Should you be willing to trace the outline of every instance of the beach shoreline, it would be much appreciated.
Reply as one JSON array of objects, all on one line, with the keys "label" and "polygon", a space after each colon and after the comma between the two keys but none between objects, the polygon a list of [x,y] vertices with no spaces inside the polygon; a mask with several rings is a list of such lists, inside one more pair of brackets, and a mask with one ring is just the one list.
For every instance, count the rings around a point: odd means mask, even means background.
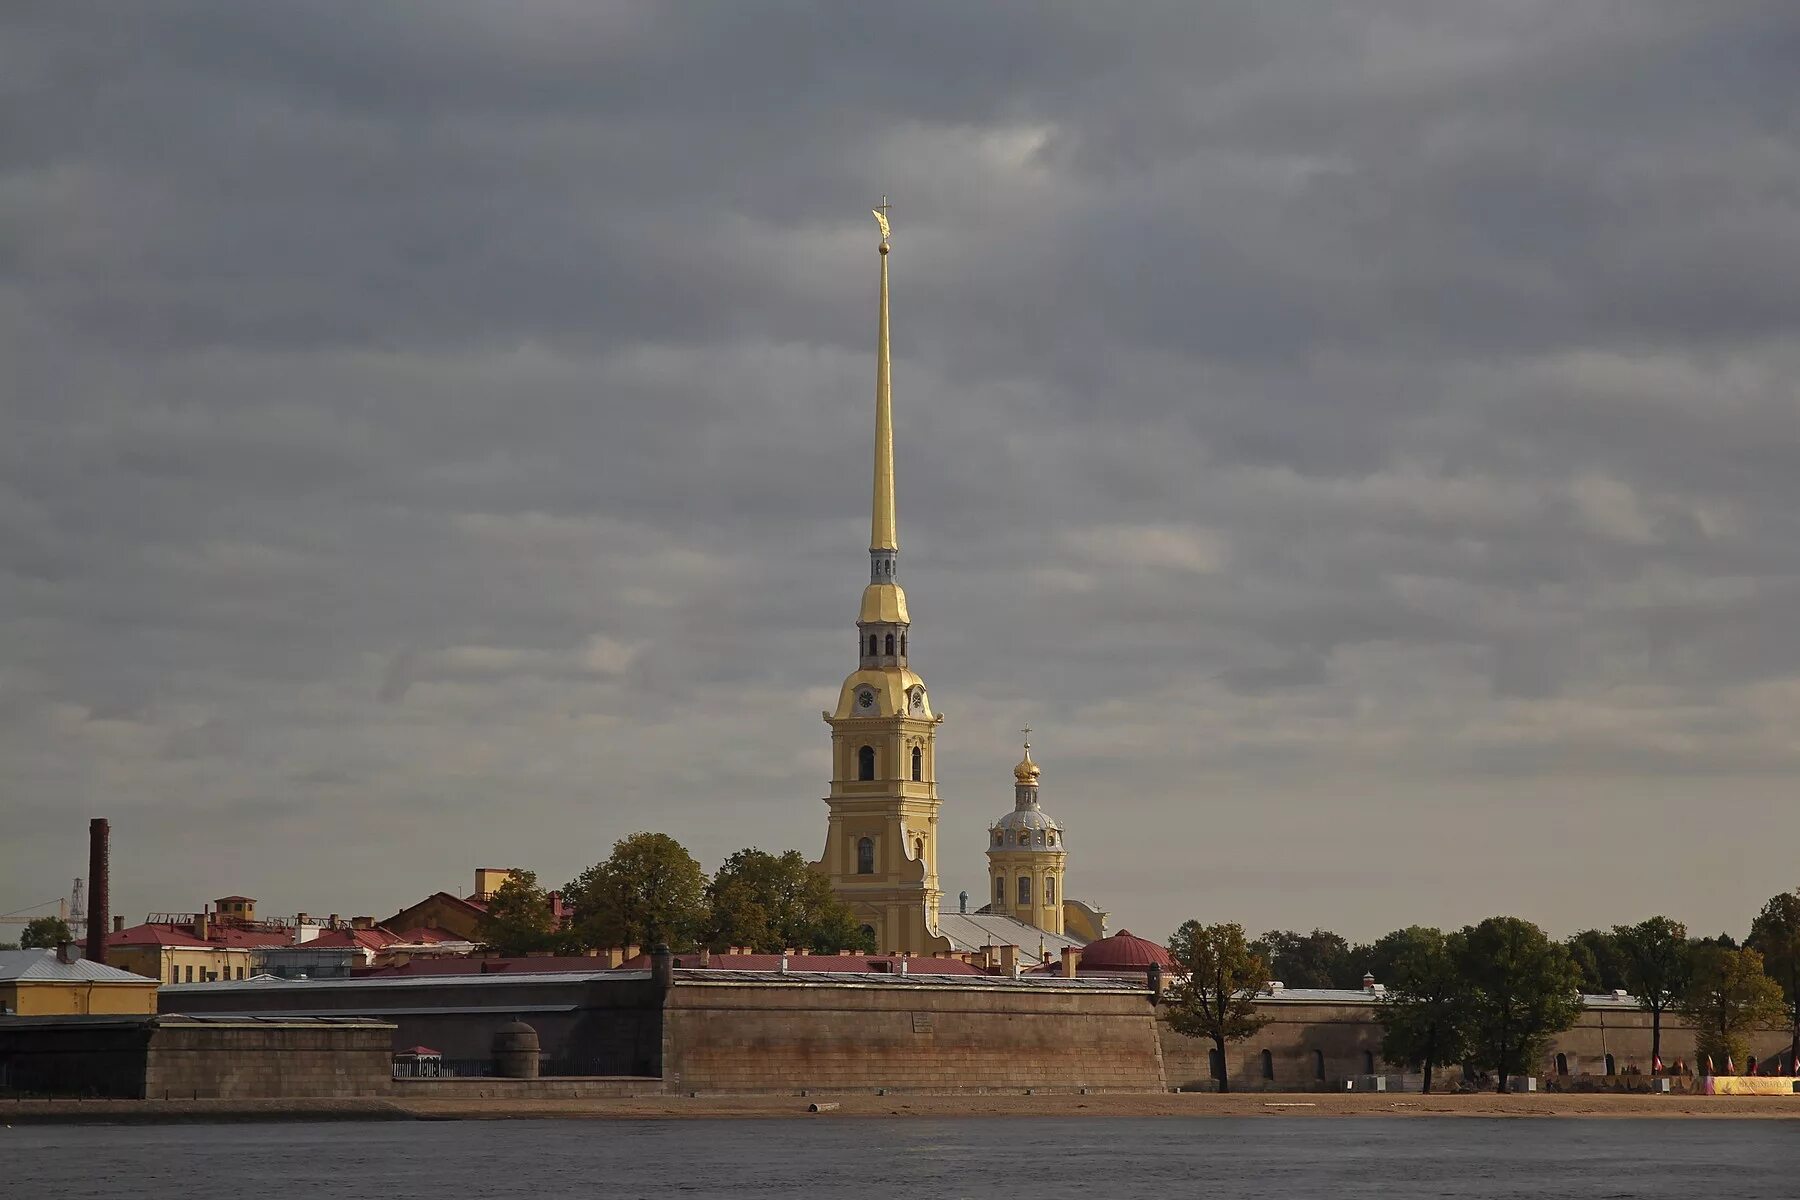
[{"label": "beach shoreline", "polygon": [[[1677,1094],[1343,1094],[1261,1093],[965,1094],[655,1095],[582,1099],[430,1098],[318,1100],[37,1100],[0,1102],[0,1125],[55,1123],[164,1123],[270,1121],[475,1120],[601,1120],[921,1118],[952,1119],[1009,1117],[1152,1118],[1294,1118],[1373,1117],[1800,1119],[1800,1096],[1704,1096]],[[810,1113],[815,1103],[827,1111]]]}]

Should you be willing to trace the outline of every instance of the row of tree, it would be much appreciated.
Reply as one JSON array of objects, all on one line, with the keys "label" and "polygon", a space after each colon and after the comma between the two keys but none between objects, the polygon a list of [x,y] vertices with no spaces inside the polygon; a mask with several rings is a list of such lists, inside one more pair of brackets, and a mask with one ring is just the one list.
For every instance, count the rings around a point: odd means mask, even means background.
[{"label": "row of tree", "polygon": [[[1227,1042],[1249,1037],[1268,1022],[1253,1002],[1271,978],[1296,986],[1360,986],[1364,970],[1381,977],[1386,987],[1379,1013],[1384,1028],[1383,1057],[1397,1066],[1421,1069],[1429,1092],[1434,1068],[1457,1064],[1494,1073],[1503,1092],[1511,1076],[1531,1070],[1548,1038],[1571,1027],[1581,1012],[1581,993],[1626,989],[1652,1013],[1652,1059],[1660,1059],[1663,1015],[1674,1012],[1696,1030],[1697,1054],[1717,1064],[1746,1061],[1749,1032],[1786,1025],[1792,1032],[1791,1056],[1800,1053],[1800,892],[1773,897],[1763,908],[1742,948],[1729,938],[1690,938],[1683,924],[1661,916],[1603,932],[1592,929],[1558,944],[1532,923],[1513,917],[1494,917],[1451,933],[1417,925],[1353,950],[1325,930],[1304,936],[1278,930],[1248,942],[1240,925],[1184,923],[1168,944],[1177,971],[1165,1019],[1179,1032],[1212,1041],[1222,1065]],[[1369,964],[1349,974],[1356,960]],[[1230,1088],[1221,1066],[1221,1088]]]},{"label": "row of tree", "polygon": [[873,935],[863,928],[831,890],[828,880],[796,850],[775,854],[752,848],[733,853],[710,878],[682,844],[661,833],[636,833],[616,843],[609,858],[584,870],[560,890],[570,915],[558,919],[548,895],[532,871],[516,871],[489,900],[479,936],[502,954],[578,953],[591,948],[667,945],[678,951],[746,946],[764,954],[802,946],[821,953],[875,950]]}]

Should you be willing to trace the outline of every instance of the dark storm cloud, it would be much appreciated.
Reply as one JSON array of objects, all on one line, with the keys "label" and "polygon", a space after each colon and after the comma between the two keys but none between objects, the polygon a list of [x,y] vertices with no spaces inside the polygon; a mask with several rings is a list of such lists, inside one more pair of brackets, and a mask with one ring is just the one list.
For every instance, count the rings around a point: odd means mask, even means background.
[{"label": "dark storm cloud", "polygon": [[[1383,2],[1349,5],[646,5],[15,5],[0,45],[0,346],[10,370],[0,429],[0,714],[14,819],[7,866],[27,902],[78,866],[80,813],[109,812],[120,830],[123,904],[168,909],[203,900],[166,881],[257,893],[275,909],[389,910],[487,860],[530,862],[560,880],[637,826],[664,826],[712,860],[745,843],[814,849],[826,766],[818,719],[846,666],[867,494],[875,198],[893,194],[901,525],[920,665],[944,708],[945,884],[979,875],[982,824],[1004,805],[1014,728],[1039,727],[1051,805],[1077,832],[1077,889],[1144,929],[1210,913],[1266,925],[1340,920],[1353,933],[1516,908],[1559,927],[1636,918],[1653,907],[1732,928],[1786,878],[1744,879],[1714,897],[1587,888],[1582,863],[1735,844],[1745,828],[1692,822],[1682,788],[1754,823],[1800,755],[1786,720],[1800,694],[1800,644],[1786,632],[1800,578],[1794,328],[1800,317],[1800,153],[1788,81],[1800,28],[1789,4]],[[1340,904],[1293,884],[1387,861],[1408,835],[1532,866],[1435,897],[1356,886]],[[1171,888],[1275,840],[1293,846],[1281,875]],[[332,836],[332,869],[275,851],[304,836]],[[1521,804],[1557,823],[1493,824]]]}]

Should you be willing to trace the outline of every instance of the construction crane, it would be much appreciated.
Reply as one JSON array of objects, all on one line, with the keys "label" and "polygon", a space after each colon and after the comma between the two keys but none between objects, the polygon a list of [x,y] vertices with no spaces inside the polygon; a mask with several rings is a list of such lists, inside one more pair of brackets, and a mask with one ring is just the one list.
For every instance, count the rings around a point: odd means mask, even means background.
[{"label": "construction crane", "polygon": [[74,877],[69,896],[37,903],[9,913],[0,914],[0,925],[24,925],[49,914],[38,910],[49,909],[53,904],[56,910],[55,915],[66,923],[77,938],[84,933],[86,923],[84,905],[85,888],[82,877]]}]

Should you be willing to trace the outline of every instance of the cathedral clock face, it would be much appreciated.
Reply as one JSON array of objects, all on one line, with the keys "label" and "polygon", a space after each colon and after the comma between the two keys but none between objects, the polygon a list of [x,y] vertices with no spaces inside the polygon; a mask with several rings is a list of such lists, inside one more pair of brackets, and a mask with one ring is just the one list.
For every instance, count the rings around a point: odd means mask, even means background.
[{"label": "cathedral clock face", "polygon": [[875,697],[873,691],[864,689],[858,692],[856,696],[856,704],[858,712],[866,715],[873,711],[875,704]]}]

